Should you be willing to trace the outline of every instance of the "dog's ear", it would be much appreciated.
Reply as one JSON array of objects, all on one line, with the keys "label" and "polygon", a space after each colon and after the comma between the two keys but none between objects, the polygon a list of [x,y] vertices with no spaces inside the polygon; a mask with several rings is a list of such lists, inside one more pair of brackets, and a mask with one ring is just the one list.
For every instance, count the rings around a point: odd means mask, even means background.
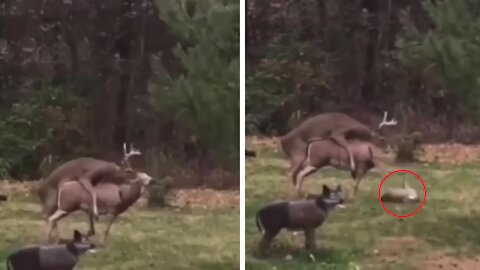
[{"label": "dog's ear", "polygon": [[342,191],[342,186],[339,184],[338,183],[336,190],[338,192]]},{"label": "dog's ear", "polygon": [[323,195],[329,195],[331,191],[329,187],[327,185],[323,184]]},{"label": "dog's ear", "polygon": [[77,230],[74,230],[74,234],[73,241],[76,242],[80,242],[82,241],[82,237],[81,233]]}]

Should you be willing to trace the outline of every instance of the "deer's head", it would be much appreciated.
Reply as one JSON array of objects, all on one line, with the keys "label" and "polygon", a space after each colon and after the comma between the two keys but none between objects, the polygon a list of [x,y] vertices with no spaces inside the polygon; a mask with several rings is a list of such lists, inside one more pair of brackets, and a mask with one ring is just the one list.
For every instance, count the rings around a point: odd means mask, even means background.
[{"label": "deer's head", "polygon": [[152,179],[149,175],[143,172],[137,171],[133,169],[129,160],[132,156],[138,155],[142,154],[140,150],[135,148],[132,143],[127,151],[127,146],[125,142],[123,145],[123,158],[121,164],[121,169],[122,173],[130,182],[134,182],[139,180],[143,181],[144,185],[148,185]]},{"label": "deer's head", "polygon": [[130,158],[134,156],[137,156],[142,155],[141,151],[133,146],[133,144],[130,144],[128,151],[127,149],[127,145],[125,142],[123,145],[123,157],[121,163],[121,168],[125,171],[133,171],[133,169],[130,162]]},{"label": "deer's head", "polygon": [[381,122],[378,125],[373,133],[374,143],[379,146],[380,146],[385,149],[387,145],[386,139],[383,133],[384,128],[388,126],[395,126],[399,123],[398,122],[397,120],[393,118],[389,120],[387,120],[388,115],[387,111],[384,111],[383,118]]}]

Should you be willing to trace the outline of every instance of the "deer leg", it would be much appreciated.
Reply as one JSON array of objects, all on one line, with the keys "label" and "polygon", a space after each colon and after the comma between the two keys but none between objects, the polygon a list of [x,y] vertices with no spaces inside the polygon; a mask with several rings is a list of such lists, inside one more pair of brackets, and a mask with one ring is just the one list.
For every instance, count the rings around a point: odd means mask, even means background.
[{"label": "deer leg", "polygon": [[91,196],[92,197],[92,201],[93,215],[96,220],[98,220],[98,216],[99,216],[98,212],[97,199],[96,193],[91,182],[89,178],[81,178],[79,181]]},{"label": "deer leg", "polygon": [[45,191],[46,194],[43,203],[43,204],[42,214],[48,224],[48,218],[57,210],[58,198],[58,191],[57,189],[52,187]]},{"label": "deer leg", "polygon": [[293,155],[291,161],[291,165],[288,172],[288,177],[295,185],[295,175],[300,169],[305,159],[305,156],[297,153],[298,154]]},{"label": "deer leg", "polygon": [[298,142],[291,146],[290,146],[288,151],[285,151],[289,157],[290,165],[288,172],[288,178],[292,180],[293,181],[294,180],[293,175],[293,173],[299,169],[301,165],[305,158],[307,152],[307,148],[308,144],[304,142],[298,141]]},{"label": "deer leg", "polygon": [[353,197],[355,197],[358,191],[359,186],[361,179],[362,178],[358,178],[354,180],[356,181],[353,193]]},{"label": "deer leg", "polygon": [[350,165],[351,171],[354,171],[356,166],[353,156],[353,155],[348,146],[348,143],[345,137],[344,132],[342,129],[341,131],[335,132],[335,133],[331,135],[331,139],[346,150],[349,158]]},{"label": "deer leg", "polygon": [[296,189],[297,195],[300,195],[301,191],[301,187],[305,178],[306,177],[310,175],[317,170],[317,168],[310,165],[307,165],[307,166],[301,169],[296,176]]},{"label": "deer leg", "polygon": [[359,185],[365,174],[365,170],[364,170],[363,166],[359,165],[359,166],[355,172],[353,173],[352,171],[352,177],[353,177],[355,181],[355,185],[353,193],[353,197],[355,197],[356,193],[358,192],[359,186]]},{"label": "deer leg", "polygon": [[94,218],[91,214],[90,212],[89,215],[89,227],[90,225],[89,231],[87,235],[89,237],[95,235],[95,229]]},{"label": "deer leg", "polygon": [[116,219],[118,217],[115,215],[108,215],[107,222],[106,230],[105,230],[103,242],[105,244],[107,240],[110,230],[110,229],[112,225]]},{"label": "deer leg", "polygon": [[48,218],[48,234],[47,232],[48,237],[48,241],[51,242],[52,238],[52,233],[54,229],[56,231],[57,239],[56,238],[57,242],[59,237],[57,222],[62,218],[64,217],[69,213],[63,210],[57,210],[55,213]]}]

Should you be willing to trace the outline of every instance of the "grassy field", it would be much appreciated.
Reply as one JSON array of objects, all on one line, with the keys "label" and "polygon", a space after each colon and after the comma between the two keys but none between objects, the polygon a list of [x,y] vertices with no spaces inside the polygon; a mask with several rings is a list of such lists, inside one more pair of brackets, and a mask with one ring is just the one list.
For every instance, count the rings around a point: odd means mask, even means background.
[{"label": "grassy field", "polygon": [[[270,251],[266,257],[259,257],[256,252],[257,244],[261,236],[255,225],[255,214],[260,207],[273,200],[294,197],[292,186],[285,178],[288,164],[280,155],[267,150],[256,149],[258,153],[258,158],[246,161],[246,263],[247,269],[286,269],[396,269],[480,269],[480,179],[480,164],[472,164],[459,166],[432,164],[419,164],[399,165],[388,169],[381,168],[369,173],[360,186],[360,191],[354,201],[348,203],[346,209],[337,209],[317,232],[317,241],[318,249],[314,254],[315,263],[303,248],[303,234],[295,234],[284,230],[275,238]],[[387,214],[381,207],[377,198],[378,187],[383,176],[388,173],[390,169],[409,169],[421,176],[427,186],[427,200],[421,211],[415,216],[405,219],[397,219]],[[320,192],[322,183],[333,185],[339,183],[352,187],[353,182],[347,172],[325,169],[307,178],[303,190],[311,193]],[[402,178],[421,187],[419,182],[405,173],[394,177],[389,185],[400,186]],[[387,208],[392,211],[413,211],[416,206],[411,209],[396,209],[391,205]]]},{"label": "grassy field", "polygon": [[[131,209],[122,215],[112,227],[110,237],[106,247],[99,249],[97,253],[83,257],[77,268],[83,270],[149,269],[239,269],[239,212],[238,207],[225,207],[214,209],[187,208],[183,209],[164,208],[156,210],[139,210]],[[12,200],[0,206],[0,269],[6,269],[4,262],[7,255],[13,250],[25,245],[45,243],[46,224],[38,217],[39,208],[29,196],[23,193],[13,195]],[[60,221],[59,225],[62,238],[71,237],[74,227],[86,233],[88,226],[87,218],[84,214],[80,213]],[[104,223],[97,225],[97,237],[94,241],[100,241],[103,235]]]}]

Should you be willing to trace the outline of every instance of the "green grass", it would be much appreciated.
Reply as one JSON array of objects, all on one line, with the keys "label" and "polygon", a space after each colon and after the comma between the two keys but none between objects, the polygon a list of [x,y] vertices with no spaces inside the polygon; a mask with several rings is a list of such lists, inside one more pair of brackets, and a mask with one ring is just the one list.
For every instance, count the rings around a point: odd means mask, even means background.
[{"label": "green grass", "polygon": [[[346,208],[335,211],[323,225],[317,229],[317,239],[318,250],[313,253],[317,262],[313,263],[308,254],[303,248],[303,234],[294,235],[284,229],[275,239],[267,256],[259,257],[256,252],[257,245],[261,236],[256,227],[254,218],[257,210],[267,203],[278,199],[295,198],[292,184],[286,181],[287,163],[281,156],[268,151],[263,150],[258,152],[258,158],[246,161],[246,263],[247,269],[369,269],[422,269],[421,264],[431,252],[440,251],[455,257],[476,256],[480,255],[480,173],[479,164],[470,164],[463,166],[447,166],[436,164],[407,164],[399,165],[394,169],[409,169],[421,176],[427,186],[427,199],[424,206],[417,215],[406,219],[397,219],[387,214],[381,207],[377,198],[378,187],[382,179],[389,171],[377,170],[368,174],[361,184],[359,193],[353,202],[349,202]],[[320,192],[322,183],[331,185],[341,183],[345,188],[354,186],[348,172],[324,168],[306,179],[302,190],[311,193]],[[423,194],[420,183],[407,174],[399,174],[387,180],[383,187],[400,186],[404,178]],[[385,244],[388,239],[402,239],[406,237],[415,241],[414,247],[402,247],[402,244]],[[386,205],[390,211],[404,213],[415,210],[419,204],[407,209],[403,206],[396,210],[393,205]],[[387,257],[389,253],[393,254],[391,259]]]},{"label": "green grass", "polygon": [[[111,233],[107,245],[94,254],[83,257],[78,266],[81,270],[94,269],[110,270],[126,269],[239,269],[239,213],[238,208],[212,209],[185,209],[181,210],[164,208],[156,210],[137,210],[131,209],[119,217],[112,227]],[[7,203],[0,205],[0,248],[0,269],[5,269],[4,262],[9,253],[16,249],[26,245],[45,243],[46,224],[38,215],[39,208],[32,200],[24,195],[18,195]],[[60,231],[62,238],[71,237],[74,227],[85,233],[88,227],[88,219],[85,214],[79,213],[59,221]],[[101,221],[97,226],[97,237],[93,240],[99,243],[103,235],[104,225]]]}]

